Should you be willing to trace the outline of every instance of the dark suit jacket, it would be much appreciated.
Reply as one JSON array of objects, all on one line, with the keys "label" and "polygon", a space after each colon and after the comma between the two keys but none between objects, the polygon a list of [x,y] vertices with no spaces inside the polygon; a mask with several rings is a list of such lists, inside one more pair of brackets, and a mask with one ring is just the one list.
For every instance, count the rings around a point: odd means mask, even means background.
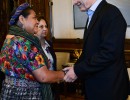
[{"label": "dark suit jacket", "polygon": [[54,70],[57,70],[56,65],[56,56],[54,51],[52,42],[51,41],[47,41],[50,46],[49,48],[48,46],[49,51],[51,54],[54,61],[53,66]]},{"label": "dark suit jacket", "polygon": [[85,81],[85,93],[88,98],[88,100],[126,100],[127,96],[128,84],[128,76],[127,69],[125,65],[124,52],[124,43],[125,39],[126,27],[127,27],[126,22],[123,17],[119,10],[114,6],[109,4],[104,0],[99,4],[92,18],[88,28],[89,29],[85,28],[83,50],[81,55],[79,59],[75,64],[74,67],[74,71],[78,77],[84,79]]}]

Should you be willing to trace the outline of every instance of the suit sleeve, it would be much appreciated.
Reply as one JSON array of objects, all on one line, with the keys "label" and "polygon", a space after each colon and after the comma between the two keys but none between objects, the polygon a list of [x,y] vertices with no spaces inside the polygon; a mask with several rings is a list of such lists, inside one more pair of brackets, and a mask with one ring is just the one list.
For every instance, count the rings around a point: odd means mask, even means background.
[{"label": "suit sleeve", "polygon": [[85,57],[82,61],[80,59],[80,62],[75,64],[74,66],[74,70],[75,74],[79,77],[83,77],[87,74],[88,75],[92,75],[90,74],[98,72],[108,67],[112,64],[123,54],[124,48],[124,44],[126,29],[127,26],[125,21],[124,19],[118,10],[117,9],[113,16],[110,15],[110,14],[104,18],[103,24],[102,22],[101,35],[102,33],[101,37],[102,41],[100,45],[99,46],[99,51],[97,52],[89,58]]}]

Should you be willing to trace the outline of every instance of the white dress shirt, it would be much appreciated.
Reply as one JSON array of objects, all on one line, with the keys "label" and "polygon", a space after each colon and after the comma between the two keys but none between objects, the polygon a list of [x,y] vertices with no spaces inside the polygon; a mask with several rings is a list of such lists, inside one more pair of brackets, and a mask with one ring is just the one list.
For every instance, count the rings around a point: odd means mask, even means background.
[{"label": "white dress shirt", "polygon": [[48,59],[49,64],[50,66],[49,65],[49,70],[54,70],[53,65],[54,61],[52,56],[48,48],[49,47],[51,46],[46,42],[48,41],[45,41],[45,46],[42,46],[42,48]]},{"label": "white dress shirt", "polygon": [[102,0],[96,0],[96,1],[87,11],[88,18],[89,18],[87,26],[88,27],[94,13],[96,9]]}]

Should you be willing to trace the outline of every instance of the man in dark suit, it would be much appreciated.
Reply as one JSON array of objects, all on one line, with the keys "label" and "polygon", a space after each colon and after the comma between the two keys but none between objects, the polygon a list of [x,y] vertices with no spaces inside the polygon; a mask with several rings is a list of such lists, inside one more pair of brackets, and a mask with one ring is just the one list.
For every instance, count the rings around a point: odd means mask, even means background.
[{"label": "man in dark suit", "polygon": [[108,3],[104,0],[73,0],[74,4],[78,6],[81,11],[86,11],[88,14],[89,21],[88,19],[85,29],[84,36],[84,41],[82,53],[80,57],[74,65],[74,66],[63,69],[68,71],[63,79],[67,82],[71,82],[76,81],[77,77],[84,80],[85,84],[85,95],[88,99],[85,100],[125,100],[127,99],[128,87],[129,80],[126,65],[125,67],[124,50],[124,44],[127,25],[125,20],[118,8]]}]

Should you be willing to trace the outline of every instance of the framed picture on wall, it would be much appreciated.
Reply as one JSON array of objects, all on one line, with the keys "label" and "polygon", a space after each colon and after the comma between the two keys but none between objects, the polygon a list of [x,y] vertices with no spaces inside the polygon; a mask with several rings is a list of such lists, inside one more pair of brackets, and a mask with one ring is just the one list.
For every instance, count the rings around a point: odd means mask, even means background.
[{"label": "framed picture on wall", "polygon": [[[127,26],[130,26],[130,0],[106,0],[107,2],[112,4],[119,8],[119,9],[123,15],[127,23]],[[81,12],[77,6],[73,6],[73,10],[74,24],[74,29],[84,29],[87,19],[88,16],[87,16],[86,12]]]},{"label": "framed picture on wall", "polygon": [[81,12],[79,8],[77,7],[79,6],[73,6],[73,10],[74,22],[74,29],[84,29],[85,25],[86,25],[87,17],[88,17],[86,13],[87,12]]}]

